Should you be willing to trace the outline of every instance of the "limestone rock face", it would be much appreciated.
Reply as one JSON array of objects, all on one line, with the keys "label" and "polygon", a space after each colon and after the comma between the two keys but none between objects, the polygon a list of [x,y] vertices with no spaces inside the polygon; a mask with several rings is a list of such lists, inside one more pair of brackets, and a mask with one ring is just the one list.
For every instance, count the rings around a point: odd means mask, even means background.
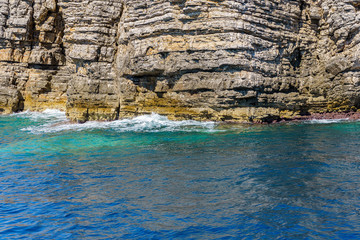
[{"label": "limestone rock face", "polygon": [[304,114],[339,111],[357,111],[360,105],[360,0],[189,0],[71,0],[0,0],[0,112],[5,113],[26,110],[42,111],[47,108],[56,108],[66,110],[68,117],[74,121],[101,120],[111,120],[154,112],[166,115],[173,119],[184,119],[257,122],[291,119]]}]

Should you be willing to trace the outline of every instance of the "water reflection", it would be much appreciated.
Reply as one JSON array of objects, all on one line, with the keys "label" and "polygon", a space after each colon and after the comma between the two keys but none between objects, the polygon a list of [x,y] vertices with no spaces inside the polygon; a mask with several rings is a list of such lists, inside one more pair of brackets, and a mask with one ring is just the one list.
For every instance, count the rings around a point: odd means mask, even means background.
[{"label": "water reflection", "polygon": [[[59,133],[35,136],[30,134],[16,135],[11,133],[11,141],[3,140],[7,145],[6,149],[0,146],[0,180],[2,188],[0,195],[0,234],[9,238],[93,239],[112,238],[158,239],[165,238],[194,239],[245,238],[251,239],[276,238],[284,239],[353,238],[359,236],[359,183],[359,129],[357,124],[305,125],[242,126],[213,133],[186,132],[140,133],[119,133],[107,130]],[[16,127],[10,131],[16,132]]]}]

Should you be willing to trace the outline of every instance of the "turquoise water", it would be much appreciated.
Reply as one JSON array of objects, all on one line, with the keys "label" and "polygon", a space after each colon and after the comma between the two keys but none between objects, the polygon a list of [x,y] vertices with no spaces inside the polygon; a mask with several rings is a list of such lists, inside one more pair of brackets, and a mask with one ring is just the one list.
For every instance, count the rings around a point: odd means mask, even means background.
[{"label": "turquoise water", "polygon": [[221,126],[214,123],[202,123],[190,121],[172,122],[155,114],[134,119],[105,123],[68,124],[62,112],[47,111],[43,113],[25,113],[0,117],[0,239],[360,239],[360,123],[343,121],[316,121],[270,125]]}]

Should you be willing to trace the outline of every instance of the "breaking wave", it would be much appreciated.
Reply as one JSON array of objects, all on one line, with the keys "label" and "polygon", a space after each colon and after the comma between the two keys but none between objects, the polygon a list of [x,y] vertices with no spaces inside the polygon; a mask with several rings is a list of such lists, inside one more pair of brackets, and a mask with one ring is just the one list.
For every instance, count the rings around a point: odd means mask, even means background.
[{"label": "breaking wave", "polygon": [[10,116],[12,116],[22,118],[27,118],[33,121],[37,121],[46,120],[53,122],[63,121],[67,121],[66,117],[65,112],[59,110],[53,109],[47,109],[42,112],[38,112],[26,111],[23,112],[10,114]]},{"label": "breaking wave", "polygon": [[349,121],[349,119],[347,118],[343,119],[313,119],[305,121],[305,123],[314,124],[329,124],[345,122]]},{"label": "breaking wave", "polygon": [[29,118],[34,121],[45,120],[47,121],[43,124],[39,125],[37,124],[20,129],[23,131],[30,132],[34,134],[38,134],[53,133],[67,131],[81,131],[90,130],[107,129],[119,132],[165,132],[184,131],[193,132],[200,131],[198,132],[216,131],[215,128],[218,125],[214,122],[201,122],[192,120],[174,121],[169,120],[166,116],[162,116],[154,113],[153,114],[136,117],[132,119],[126,119],[108,122],[90,121],[82,124],[72,123],[66,119],[65,113],[55,110],[47,110],[41,113],[29,112],[19,113],[15,116]]},{"label": "breaking wave", "polygon": [[[49,109],[42,112],[35,112],[27,111],[9,115],[19,118],[31,119],[32,123],[31,125],[23,128],[20,130],[34,134],[43,134],[70,131],[81,131],[98,130],[102,129],[115,131],[118,132],[174,132],[178,131],[187,132],[216,132],[230,130],[234,128],[234,126],[224,129],[219,128],[219,124],[215,122],[203,122],[191,120],[175,121],[171,121],[165,116],[153,113],[149,115],[140,116],[130,119],[124,119],[110,122],[90,121],[82,124],[70,122],[66,117],[65,112]],[[313,119],[304,121],[305,124],[330,124],[346,122],[351,120],[347,119]]]}]

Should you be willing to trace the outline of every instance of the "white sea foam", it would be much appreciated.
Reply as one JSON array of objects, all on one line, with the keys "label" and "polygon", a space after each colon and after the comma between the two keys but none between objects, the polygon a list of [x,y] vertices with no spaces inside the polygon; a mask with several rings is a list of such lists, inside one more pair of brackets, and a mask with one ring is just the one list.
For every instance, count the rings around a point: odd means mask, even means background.
[{"label": "white sea foam", "polygon": [[26,111],[18,113],[11,114],[10,116],[13,116],[23,118],[28,118],[34,121],[47,120],[54,122],[54,121],[58,122],[59,121],[66,121],[66,117],[65,112],[55,109],[47,109],[42,112],[38,112]]},{"label": "white sea foam", "polygon": [[350,120],[347,118],[343,119],[313,119],[305,121],[305,123],[316,124],[328,124],[344,122],[345,122]]},{"label": "white sea foam", "polygon": [[72,123],[63,120],[59,122],[60,117],[55,121],[51,119],[45,124],[38,126],[32,126],[21,129],[21,130],[30,132],[34,134],[52,133],[66,131],[80,131],[102,129],[110,129],[119,132],[156,132],[179,131],[215,131],[216,122],[202,122],[190,120],[178,121],[170,121],[167,117],[156,114],[152,113],[154,114],[136,117],[132,119],[126,119],[109,122],[90,121],[82,124]]}]

